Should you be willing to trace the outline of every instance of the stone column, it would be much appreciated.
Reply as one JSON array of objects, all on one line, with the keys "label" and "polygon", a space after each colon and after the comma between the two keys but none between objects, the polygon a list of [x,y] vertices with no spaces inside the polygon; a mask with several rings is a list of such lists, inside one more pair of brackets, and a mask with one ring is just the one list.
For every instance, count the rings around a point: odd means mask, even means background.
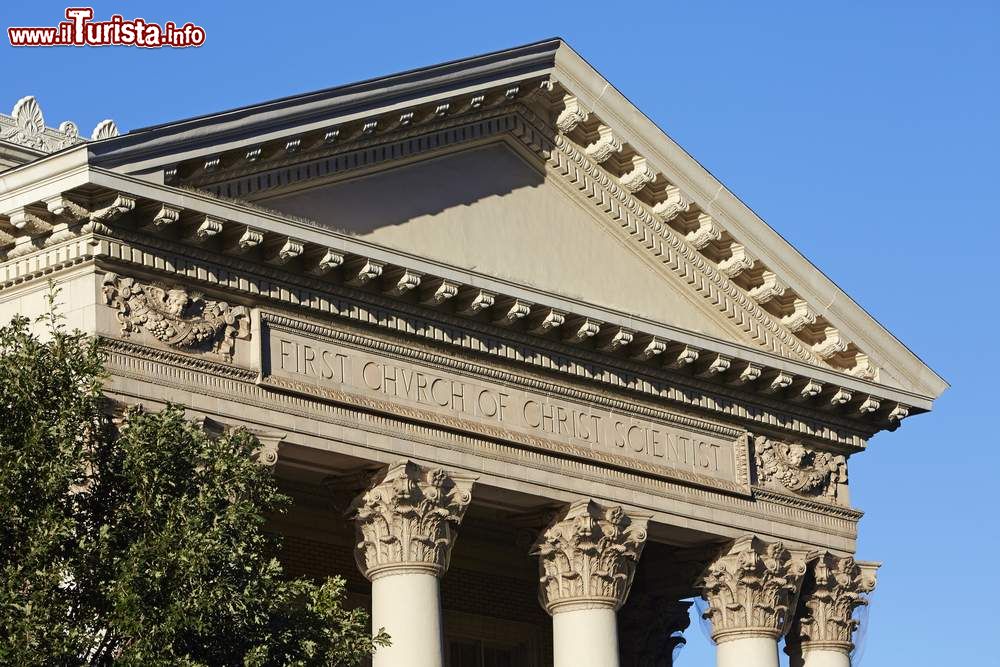
[{"label": "stone column", "polygon": [[826,552],[814,561],[806,575],[795,618],[786,639],[786,650],[792,667],[851,667],[850,654],[854,647],[852,639],[858,622],[851,616],[855,609],[868,603],[866,595],[875,589],[878,563],[856,561],[850,557],[838,557]]},{"label": "stone column", "polygon": [[777,641],[784,634],[797,601],[798,592],[806,569],[805,554],[793,554],[780,543],[766,543],[752,535],[737,540],[706,569],[698,584],[709,607],[704,616],[712,622],[712,637],[717,645],[717,667],[779,667]]},{"label": "stone column", "polygon": [[604,507],[591,500],[580,500],[562,511],[541,534],[532,550],[539,558],[540,583],[539,596],[541,604],[553,618],[554,667],[619,667],[616,613],[626,599],[645,540],[648,517],[627,514],[620,506]]},{"label": "stone column", "polygon": [[373,479],[369,487],[353,501],[350,512],[355,521],[358,536],[355,555],[360,570],[372,583],[372,625],[374,632],[384,628],[391,638],[391,646],[376,650],[372,667],[442,667],[444,658],[438,577],[446,573],[457,529],[470,502],[474,477],[420,466],[410,461],[402,461],[389,467]]}]

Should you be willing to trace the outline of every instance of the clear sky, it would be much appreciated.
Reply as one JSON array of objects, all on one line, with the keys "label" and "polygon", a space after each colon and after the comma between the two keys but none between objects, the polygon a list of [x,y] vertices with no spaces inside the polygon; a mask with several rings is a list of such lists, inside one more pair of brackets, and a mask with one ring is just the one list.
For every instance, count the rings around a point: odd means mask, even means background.
[{"label": "clear sky", "polygon": [[[295,2],[94,2],[97,19],[116,12],[153,21],[195,22],[208,31],[205,46],[186,50],[111,48],[11,49],[4,38],[0,47],[0,108],[7,112],[21,95],[37,95],[49,126],[71,118],[87,133],[101,118],[112,117],[126,130],[495,50],[561,35],[638,106],[952,385],[932,413],[907,420],[898,432],[875,437],[868,451],[850,460],[853,503],[867,513],[861,524],[859,558],[885,561],[873,602],[863,664],[874,667],[947,664],[986,665],[995,651],[998,618],[1000,533],[996,512],[1000,478],[997,390],[998,295],[986,287],[997,279],[1000,131],[1000,2],[991,1],[723,2],[587,2]],[[11,25],[56,25],[66,5],[48,0],[5,1],[0,12],[4,29]],[[712,647],[694,625],[679,665],[712,665]]]}]

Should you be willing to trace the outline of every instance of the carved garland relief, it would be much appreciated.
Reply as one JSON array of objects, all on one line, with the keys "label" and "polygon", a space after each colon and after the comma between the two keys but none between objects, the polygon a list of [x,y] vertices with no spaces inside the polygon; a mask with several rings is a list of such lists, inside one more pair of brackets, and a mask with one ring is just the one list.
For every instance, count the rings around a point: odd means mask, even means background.
[{"label": "carved garland relief", "polygon": [[202,294],[178,287],[172,288],[156,284],[139,282],[132,278],[108,272],[103,281],[103,293],[106,304],[116,309],[123,337],[141,330],[170,347],[185,351],[212,350],[228,361],[232,360],[235,339],[250,339],[250,320],[248,308],[241,306],[232,306],[226,302],[206,299]]},{"label": "carved garland relief", "polygon": [[817,497],[837,503],[840,486],[848,482],[846,457],[836,454],[814,451],[799,443],[787,443],[773,440],[765,436],[757,436],[754,440],[754,446],[758,483],[774,490],[793,493],[797,495]]}]

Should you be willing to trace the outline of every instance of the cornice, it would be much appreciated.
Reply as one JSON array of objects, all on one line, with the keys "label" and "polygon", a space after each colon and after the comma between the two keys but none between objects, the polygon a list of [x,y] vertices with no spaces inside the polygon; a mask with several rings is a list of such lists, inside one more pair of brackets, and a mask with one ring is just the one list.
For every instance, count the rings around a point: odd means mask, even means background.
[{"label": "cornice", "polygon": [[[871,428],[863,421],[846,420],[835,411],[810,409],[809,405],[758,392],[741,393],[738,382],[713,382],[688,373],[678,373],[662,366],[629,359],[627,355],[609,356],[600,350],[562,343],[559,338],[540,336],[521,330],[497,326],[488,319],[463,317],[452,313],[452,308],[429,307],[417,298],[406,301],[379,292],[382,284],[374,285],[375,289],[360,289],[319,278],[309,278],[288,269],[188,245],[158,235],[131,231],[136,221],[124,225],[124,218],[102,227],[122,238],[99,235],[90,236],[91,253],[100,256],[103,263],[111,260],[225,290],[230,301],[240,292],[248,303],[262,299],[313,310],[326,316],[331,313],[371,326],[379,326],[439,345],[455,345],[477,353],[488,354],[505,363],[526,363],[546,372],[562,373],[704,410],[715,410],[750,423],[828,440],[852,448],[864,447],[864,438]],[[32,261],[43,265],[61,251],[58,243],[42,251],[45,255]],[[477,290],[466,283],[463,294]],[[529,302],[537,305],[538,301],[532,294]]]}]

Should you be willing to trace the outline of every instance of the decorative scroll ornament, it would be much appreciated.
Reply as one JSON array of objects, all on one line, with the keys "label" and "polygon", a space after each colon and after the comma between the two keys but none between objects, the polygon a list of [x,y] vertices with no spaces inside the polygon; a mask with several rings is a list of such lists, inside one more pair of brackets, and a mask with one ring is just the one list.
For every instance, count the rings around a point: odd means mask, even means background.
[{"label": "decorative scroll ornament", "polygon": [[539,597],[542,606],[551,614],[562,611],[600,607],[620,608],[629,593],[637,562],[646,540],[647,517],[629,516],[620,506],[604,507],[589,499],[575,502],[558,515],[541,534],[533,547],[532,554],[539,557],[540,582]]},{"label": "decorative scroll ornament", "polygon": [[369,580],[392,574],[422,572],[442,576],[447,570],[457,529],[471,501],[471,488],[476,478],[439,469],[428,469],[409,461],[402,461],[391,466],[373,480],[368,489],[355,498],[348,511],[355,522],[358,539],[354,555],[360,569]]},{"label": "decorative scroll ornament", "polygon": [[791,612],[795,607],[800,586],[806,570],[805,556],[792,553],[779,542],[766,543],[752,535],[737,540],[705,570],[697,584],[709,606],[704,615],[712,624],[712,638],[717,643],[750,637],[768,637],[776,639],[784,633],[791,619]]},{"label": "decorative scroll ornament", "polygon": [[169,288],[153,284],[138,283],[135,279],[108,272],[103,281],[103,292],[106,304],[116,308],[123,336],[128,337],[132,332],[143,330],[168,346],[187,351],[210,349],[228,360],[232,359],[235,339],[248,339],[250,318],[246,307],[231,305],[223,301],[207,300],[200,293],[188,291],[182,288]]},{"label": "decorative scroll ornament", "polygon": [[806,448],[802,444],[778,442],[763,436],[757,436],[754,441],[758,480],[762,484],[780,491],[789,491],[802,495],[821,496],[834,501],[837,497],[839,485],[847,483],[847,465],[845,456],[824,452],[815,452]]},{"label": "decorative scroll ornament", "polygon": [[854,609],[869,604],[866,595],[875,589],[878,563],[860,562],[850,557],[838,557],[826,552],[821,555],[811,566],[804,583],[795,618],[785,642],[790,645],[801,645],[803,649],[818,648],[838,650],[848,654],[853,648],[852,636],[859,622],[852,617]]}]

